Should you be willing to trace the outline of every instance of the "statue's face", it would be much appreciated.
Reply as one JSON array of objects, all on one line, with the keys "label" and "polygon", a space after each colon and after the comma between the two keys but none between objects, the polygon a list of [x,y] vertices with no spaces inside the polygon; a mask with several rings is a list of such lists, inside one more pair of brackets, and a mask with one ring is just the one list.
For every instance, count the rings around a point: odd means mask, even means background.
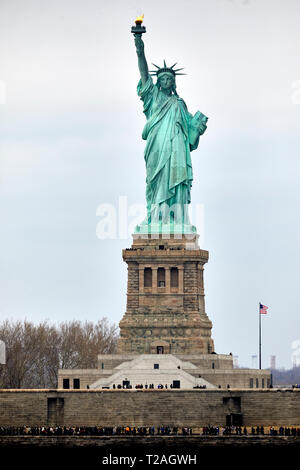
[{"label": "statue's face", "polygon": [[159,79],[160,85],[162,90],[170,90],[173,86],[174,82],[174,78],[170,75],[168,74],[164,74],[159,77]]}]

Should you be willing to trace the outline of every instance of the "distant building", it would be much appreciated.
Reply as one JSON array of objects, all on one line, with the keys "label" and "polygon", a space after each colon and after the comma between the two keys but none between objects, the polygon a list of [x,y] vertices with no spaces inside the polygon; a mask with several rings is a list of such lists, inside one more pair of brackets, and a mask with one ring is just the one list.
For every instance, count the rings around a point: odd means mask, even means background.
[{"label": "distant building", "polygon": [[298,366],[297,358],[294,356],[293,359],[293,368],[297,368]]},{"label": "distant building", "polygon": [[257,368],[257,355],[253,355],[251,356],[252,360],[252,368]]},{"label": "distant building", "polygon": [[234,368],[238,368],[239,367],[238,360],[238,356],[236,355],[237,356],[233,356],[233,366]]},{"label": "distant building", "polygon": [[276,357],[275,355],[271,355],[270,358],[270,368],[272,369],[276,369]]}]

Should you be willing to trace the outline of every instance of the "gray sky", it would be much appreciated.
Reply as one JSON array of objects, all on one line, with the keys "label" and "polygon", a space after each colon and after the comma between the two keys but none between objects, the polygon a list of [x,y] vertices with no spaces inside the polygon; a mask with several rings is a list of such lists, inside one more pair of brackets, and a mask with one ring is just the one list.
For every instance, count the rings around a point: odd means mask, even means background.
[{"label": "gray sky", "polygon": [[30,0],[0,0],[0,84],[6,86],[6,104],[0,104],[0,204],[1,226],[0,271],[0,318],[58,321],[76,319],[94,320],[104,316],[117,323],[125,312],[127,271],[120,252],[131,244],[131,239],[98,240],[96,208],[103,203],[117,205],[119,196],[127,196],[129,205],[144,204],[145,172],[141,134],[145,120],[136,90],[138,75],[137,62],[130,28],[137,13],[144,13],[147,32],[145,37],[147,61],[162,64],[163,60],[183,66],[187,75],[177,78],[177,90],[192,113],[200,110],[209,117],[208,129],[197,150],[192,155],[194,178],[192,202],[204,205],[204,225],[200,228],[202,248],[209,250],[211,258],[205,270],[206,310],[213,323],[213,335],[217,352],[238,354],[240,365],[251,366],[251,355],[258,351],[258,301],[269,306],[269,314],[263,317],[263,367],[269,367],[271,354],[276,354],[278,366],[291,367],[292,342],[300,339],[299,309],[300,261],[299,251],[300,93],[300,0],[209,0],[162,1]]}]

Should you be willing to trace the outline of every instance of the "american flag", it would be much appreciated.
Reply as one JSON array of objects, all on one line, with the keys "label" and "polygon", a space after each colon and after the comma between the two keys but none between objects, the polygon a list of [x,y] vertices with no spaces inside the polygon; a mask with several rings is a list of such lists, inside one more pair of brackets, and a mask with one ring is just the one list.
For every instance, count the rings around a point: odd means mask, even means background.
[{"label": "american flag", "polygon": [[260,303],[260,314],[267,314],[268,307]]}]

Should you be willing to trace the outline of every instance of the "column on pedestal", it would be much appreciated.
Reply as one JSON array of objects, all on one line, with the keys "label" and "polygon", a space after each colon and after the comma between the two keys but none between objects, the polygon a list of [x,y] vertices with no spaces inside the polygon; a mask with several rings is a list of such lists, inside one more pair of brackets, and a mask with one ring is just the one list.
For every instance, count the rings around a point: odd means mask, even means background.
[{"label": "column on pedestal", "polygon": [[143,265],[139,265],[139,293],[143,293],[144,291],[144,269],[145,269]]},{"label": "column on pedestal", "polygon": [[201,314],[205,315],[205,307],[204,288],[204,283],[203,276],[204,268],[202,264],[200,263],[199,262],[198,269],[198,275],[199,295],[199,309]]},{"label": "column on pedestal", "polygon": [[184,266],[182,265],[178,265],[178,292],[179,294],[183,294],[184,292]]},{"label": "column on pedestal", "polygon": [[198,309],[198,280],[197,263],[193,261],[185,263],[184,271],[184,308],[188,310],[197,311]]},{"label": "column on pedestal", "polygon": [[165,271],[165,293],[170,294],[171,290],[171,281],[170,266],[166,266],[164,267]]},{"label": "column on pedestal", "polygon": [[152,293],[157,293],[157,271],[158,267],[156,266],[152,266]]},{"label": "column on pedestal", "polygon": [[128,262],[128,273],[127,296],[127,310],[133,310],[138,308],[139,304],[139,287],[140,283],[139,278],[138,264],[135,262]]}]

